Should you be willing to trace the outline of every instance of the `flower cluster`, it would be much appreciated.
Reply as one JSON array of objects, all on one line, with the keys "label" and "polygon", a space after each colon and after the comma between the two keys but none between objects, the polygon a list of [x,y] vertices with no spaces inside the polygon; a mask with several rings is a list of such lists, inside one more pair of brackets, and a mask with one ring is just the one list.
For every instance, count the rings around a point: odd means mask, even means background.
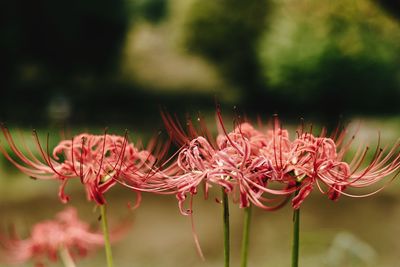
[{"label": "flower cluster", "polygon": [[3,134],[10,148],[19,160],[14,159],[7,151],[6,149],[0,146],[1,151],[9,161],[13,163],[17,168],[31,177],[37,179],[50,179],[57,180],[61,182],[59,193],[60,200],[65,203],[70,199],[64,192],[65,186],[69,180],[79,178],[85,188],[88,200],[94,201],[101,206],[105,203],[104,193],[116,183],[117,179],[127,179],[138,188],[142,187],[149,177],[152,177],[156,157],[150,152],[153,147],[141,150],[132,143],[128,141],[127,135],[122,136],[103,134],[105,135],[95,135],[84,133],[74,137],[70,140],[63,140],[55,147],[51,153],[48,146],[48,138],[46,149],[41,144],[37,134],[34,130],[34,137],[40,156],[36,158],[27,145],[23,144],[24,151],[16,145],[9,131],[6,127],[2,126]]},{"label": "flower cluster", "polygon": [[178,198],[182,213],[186,214],[192,211],[183,209],[183,203],[188,193],[192,195],[196,194],[199,184],[204,183],[206,195],[212,185],[222,186],[226,192],[232,194],[237,199],[241,207],[247,207],[252,204],[266,210],[274,210],[280,207],[287,201],[291,194],[296,193],[292,200],[292,207],[297,210],[315,187],[332,200],[336,200],[343,194],[350,196],[363,196],[346,193],[345,189],[366,187],[377,182],[400,169],[400,155],[399,150],[400,144],[396,143],[390,150],[380,148],[379,143],[370,163],[365,163],[368,147],[359,149],[349,164],[343,160],[348,151],[353,138],[346,141],[346,131],[336,131],[332,136],[328,137],[324,129],[318,137],[312,133],[312,127],[308,133],[302,125],[297,131],[297,137],[291,141],[288,130],[282,128],[276,117],[273,123],[272,129],[257,130],[248,122],[238,124],[231,132],[227,132],[220,113],[217,114],[220,132],[215,140],[204,127],[197,131],[192,123],[187,123],[188,127],[187,134],[183,129],[172,117],[164,114],[164,121],[173,139],[178,143],[181,148],[177,157],[175,177],[170,179],[176,184]]},{"label": "flower cluster", "polygon": [[199,186],[203,186],[206,196],[213,185],[220,186],[238,202],[242,208],[252,204],[266,210],[276,210],[288,201],[291,195],[297,192],[292,200],[293,208],[298,209],[303,202],[315,187],[331,199],[336,201],[342,194],[354,196],[344,191],[351,188],[358,188],[370,186],[400,169],[399,141],[390,149],[382,149],[378,145],[370,162],[366,163],[368,148],[360,148],[349,163],[344,160],[353,139],[346,138],[346,131],[337,131],[329,137],[324,129],[318,137],[312,133],[312,128],[307,132],[302,125],[296,132],[296,138],[290,139],[288,130],[282,128],[276,117],[271,129],[257,129],[248,122],[238,123],[231,132],[227,131],[222,119],[221,113],[217,112],[219,135],[214,139],[207,129],[204,122],[200,119],[200,129],[196,129],[191,121],[187,121],[187,131],[172,117],[163,113],[163,119],[170,137],[178,146],[177,152],[169,158],[165,160],[170,144],[159,144],[153,140],[147,149],[140,149],[128,140],[128,136],[81,134],[69,140],[63,140],[50,152],[47,144],[46,149],[42,146],[36,133],[34,135],[41,158],[36,158],[28,147],[24,145],[25,154],[16,145],[8,129],[2,126],[3,134],[10,148],[18,159],[9,155],[4,147],[0,146],[0,150],[8,160],[29,176],[41,179],[55,179],[61,182],[59,193],[60,199],[65,203],[68,199],[64,192],[65,185],[70,179],[79,178],[85,187],[88,198],[102,206],[105,202],[104,193],[117,182],[138,192],[147,192],[163,194],[176,194],[181,212],[189,215],[193,210],[184,208],[184,203],[188,193],[191,197],[197,193]]},{"label": "flower cluster", "polygon": [[[43,221],[34,225],[31,229],[30,237],[21,240],[16,234],[10,237],[0,236],[1,251],[6,255],[2,259],[10,264],[22,264],[32,259],[36,262],[37,266],[41,266],[46,260],[57,261],[59,252],[64,251],[73,259],[86,256],[90,252],[100,247],[104,244],[104,239],[102,233],[96,231],[92,231],[87,223],[81,221],[78,217],[76,209],[70,207],[61,212],[56,215],[55,219],[51,220]],[[114,241],[122,236],[118,231],[111,237]]]}]

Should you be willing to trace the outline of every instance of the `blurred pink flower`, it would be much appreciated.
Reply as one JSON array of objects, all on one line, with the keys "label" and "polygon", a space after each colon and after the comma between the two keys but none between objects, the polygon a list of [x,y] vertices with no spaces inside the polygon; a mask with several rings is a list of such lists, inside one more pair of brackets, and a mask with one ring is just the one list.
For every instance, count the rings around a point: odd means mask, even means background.
[{"label": "blurred pink flower", "polygon": [[[11,237],[0,236],[0,240],[2,259],[6,263],[15,265],[22,264],[32,259],[40,267],[47,259],[51,261],[58,261],[58,253],[65,249],[74,260],[80,257],[84,257],[97,248],[103,246],[104,242],[103,235],[99,232],[91,230],[88,224],[79,219],[75,208],[69,207],[56,215],[55,219],[41,222],[34,225],[31,230],[30,236],[25,239],[20,239],[15,234]],[[114,241],[122,237],[122,233],[127,231],[120,229],[114,231],[111,236]]]}]

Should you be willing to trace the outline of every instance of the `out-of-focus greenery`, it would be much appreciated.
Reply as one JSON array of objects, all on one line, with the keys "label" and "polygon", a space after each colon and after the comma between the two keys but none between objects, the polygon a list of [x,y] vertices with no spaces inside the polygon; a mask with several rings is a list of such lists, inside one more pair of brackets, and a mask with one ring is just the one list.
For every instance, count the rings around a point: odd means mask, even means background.
[{"label": "out-of-focus greenery", "polygon": [[127,6],[133,16],[136,17],[143,18],[147,20],[152,22],[157,23],[161,21],[166,17],[167,13],[167,9],[168,1],[162,0],[126,0]]},{"label": "out-of-focus greenery", "polygon": [[234,87],[238,87],[244,91],[244,96],[256,93],[260,86],[259,76],[260,68],[257,55],[257,43],[259,38],[266,28],[266,20],[267,16],[270,11],[270,6],[267,0],[243,1],[231,0],[209,1],[196,0],[191,6],[186,24],[186,44],[189,51],[203,56],[215,64],[228,82]]},{"label": "out-of-focus greenery", "polygon": [[[123,40],[126,27],[127,15],[124,10],[124,1],[117,1],[68,1],[58,2],[43,0],[33,2],[17,1],[2,2],[1,15],[2,20],[1,35],[1,52],[2,62],[6,61],[8,73],[21,71],[23,75],[1,76],[2,81],[9,79],[13,82],[24,82],[21,78],[40,80],[48,80],[65,82],[66,77],[70,79],[75,76],[84,76],[88,73],[106,73],[118,58],[119,47]],[[16,81],[12,80],[12,78],[20,78]]]},{"label": "out-of-focus greenery", "polygon": [[[133,2],[128,0],[104,1],[68,1],[56,2],[45,0],[30,2],[17,0],[2,2],[0,6],[0,87],[2,91],[0,109],[0,117],[4,120],[21,121],[25,123],[46,123],[55,106],[66,106],[75,118],[91,116],[106,106],[113,108],[110,119],[118,117],[115,113],[117,104],[123,105],[127,95],[131,97],[129,89],[136,86],[125,86],[116,78],[119,74],[121,53],[125,41],[127,29],[133,26],[137,19],[143,18],[157,23],[166,15],[167,1],[147,0]],[[100,120],[93,117],[94,122]]]},{"label": "out-of-focus greenery", "polygon": [[277,10],[271,24],[271,31],[266,32],[260,51],[264,69],[264,74],[271,90],[277,90],[287,97],[293,98],[301,104],[323,109],[328,99],[335,104],[334,108],[338,110],[350,109],[369,111],[398,109],[396,104],[400,96],[400,23],[389,16],[371,1],[327,1],[305,0],[303,1],[284,1],[277,4]]},{"label": "out-of-focus greenery", "polygon": [[272,1],[268,0],[243,1],[233,0],[204,1],[196,0],[131,0],[70,2],[58,4],[44,0],[30,4],[17,0],[1,3],[0,54],[0,86],[2,90],[0,101],[0,119],[8,121],[45,125],[50,121],[110,124],[108,123],[138,122],[142,125],[158,117],[158,106],[166,106],[180,113],[214,109],[214,95],[227,109],[237,105],[249,113],[267,114],[276,113],[303,116],[313,115],[337,122],[338,115],[350,116],[355,113],[371,113],[375,115],[385,113],[399,114],[400,82],[400,21],[398,5],[388,0],[333,1],[299,0]]},{"label": "out-of-focus greenery", "polygon": [[378,0],[377,2],[383,7],[390,13],[397,17],[399,20],[400,18],[400,2],[395,0]]}]

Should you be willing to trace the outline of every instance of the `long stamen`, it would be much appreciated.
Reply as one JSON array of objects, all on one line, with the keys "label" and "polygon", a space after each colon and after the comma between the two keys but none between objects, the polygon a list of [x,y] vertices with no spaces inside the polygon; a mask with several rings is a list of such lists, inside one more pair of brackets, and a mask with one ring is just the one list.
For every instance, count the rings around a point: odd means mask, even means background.
[{"label": "long stamen", "polygon": [[233,141],[232,141],[227,132],[224,125],[221,112],[219,108],[217,110],[217,117],[219,121],[219,123],[225,135],[225,136],[231,145],[242,155],[243,155],[243,153]]},{"label": "long stamen", "polygon": [[84,179],[83,166],[84,148],[84,147],[86,139],[87,138],[83,137],[81,139],[81,149],[80,153],[81,151],[80,160],[80,164],[79,169],[80,167],[80,173],[79,178],[80,176],[81,183],[84,183]]},{"label": "long stamen", "polygon": [[107,127],[104,132],[103,143],[101,155],[99,169],[97,170],[96,181],[101,182],[100,179],[101,172],[103,164],[103,161],[105,156],[104,151],[105,153],[105,149],[107,134]]},{"label": "long stamen", "polygon": [[74,172],[77,177],[81,177],[80,176],[77,171],[75,167],[75,160],[74,153],[75,155],[74,144],[74,137],[72,137],[71,142],[71,155],[72,167]]},{"label": "long stamen", "polygon": [[[191,224],[192,232],[193,236],[197,251],[200,257],[204,262],[205,260],[205,258],[203,253],[201,247],[197,233],[195,225],[193,216],[193,212],[192,212],[189,213]],[[191,193],[190,200],[190,205],[189,209],[192,211],[193,209],[193,196]]]},{"label": "long stamen", "polygon": [[[47,135],[46,148],[47,152],[48,164],[50,167],[54,172],[55,173],[61,178],[65,178],[65,175],[62,174],[58,172],[55,168],[52,163],[52,160],[50,156],[49,141],[49,132]],[[39,146],[41,145],[38,142]],[[36,136],[37,138],[37,135]]]}]

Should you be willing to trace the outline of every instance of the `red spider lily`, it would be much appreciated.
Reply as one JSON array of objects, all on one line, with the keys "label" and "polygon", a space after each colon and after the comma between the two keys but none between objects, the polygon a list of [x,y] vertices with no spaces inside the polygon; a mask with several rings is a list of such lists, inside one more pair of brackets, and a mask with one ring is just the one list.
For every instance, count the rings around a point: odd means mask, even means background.
[{"label": "red spider lily", "polygon": [[62,140],[55,148],[51,154],[49,150],[48,139],[46,149],[42,146],[37,135],[34,131],[34,137],[40,156],[36,158],[30,149],[24,144],[24,152],[17,147],[8,129],[3,126],[2,129],[4,136],[12,151],[19,160],[13,159],[1,145],[0,150],[10,162],[23,172],[32,177],[40,179],[50,179],[59,180],[61,184],[59,192],[59,196],[62,202],[67,202],[69,197],[64,194],[64,189],[69,179],[79,178],[84,185],[86,190],[88,199],[93,200],[100,205],[105,203],[104,193],[116,183],[116,177],[123,174],[145,172],[155,162],[155,158],[148,150],[140,150],[131,143],[128,142],[127,135],[123,136],[109,135],[106,133],[103,135],[93,135],[85,133],[79,135],[69,140]]},{"label": "red spider lily", "polygon": [[[364,195],[354,195],[343,192],[348,188],[360,188],[372,185],[400,169],[400,143],[398,142],[390,149],[382,149],[378,146],[370,163],[363,167],[368,148],[360,149],[349,164],[342,160],[349,149],[352,141],[345,143],[346,131],[336,131],[333,136],[327,137],[324,129],[319,137],[313,136],[311,126],[310,133],[304,132],[304,125],[300,130],[296,139],[290,141],[288,131],[280,127],[278,119],[275,118],[272,130],[262,131],[254,129],[248,122],[237,125],[233,131],[228,133],[225,129],[219,109],[217,115],[219,122],[220,133],[216,141],[212,140],[209,133],[202,122],[200,130],[196,130],[191,122],[187,122],[187,131],[170,116],[163,114],[163,118],[167,128],[176,142],[183,147],[178,158],[178,164],[180,168],[176,180],[180,179],[184,185],[191,184],[190,190],[184,186],[182,191],[178,186],[178,199],[182,202],[186,193],[194,194],[198,185],[204,180],[207,188],[213,183],[224,186],[228,192],[239,192],[241,207],[247,207],[250,201],[255,205],[267,210],[274,210],[282,205],[271,206],[271,201],[276,200],[270,195],[280,195],[287,196],[299,189],[298,195],[292,199],[292,204],[295,209],[299,208],[304,199],[311,193],[315,185],[332,200],[337,200],[341,194],[356,197],[368,196],[380,191],[383,187],[371,193]],[[273,182],[284,185],[282,189],[272,189],[268,185]],[[324,190],[322,184],[328,189]]]},{"label": "red spider lily", "polygon": [[239,195],[239,202],[241,207],[248,207],[250,202],[266,210],[275,210],[284,204],[273,204],[278,200],[274,197],[265,197],[264,194],[270,194],[280,196],[286,196],[286,200],[288,196],[296,190],[292,185],[287,185],[282,189],[272,189],[268,187],[272,168],[270,159],[261,155],[260,150],[269,142],[263,134],[255,129],[248,123],[240,124],[230,133],[226,132],[220,113],[218,112],[219,125],[222,131],[214,141],[200,118],[200,130],[196,130],[193,124],[188,120],[187,125],[186,133],[178,122],[168,115],[162,114],[167,128],[171,136],[181,147],[177,160],[175,177],[170,179],[176,184],[177,196],[182,213],[186,214],[191,212],[191,209],[187,210],[182,209],[187,193],[196,194],[198,185],[203,182],[207,196],[208,188],[214,185],[219,185],[225,188],[225,191],[234,195]]},{"label": "red spider lily", "polygon": [[[346,131],[344,130],[340,133],[336,132],[333,137],[326,137],[326,130],[324,129],[319,137],[315,137],[312,133],[312,127],[309,133],[304,132],[304,125],[300,130],[296,139],[290,142],[288,132],[277,127],[277,120],[273,130],[267,131],[267,135],[275,137],[266,139],[271,141],[266,146],[261,148],[261,153],[270,159],[272,165],[271,180],[276,180],[290,184],[297,184],[299,192],[292,200],[292,204],[295,209],[299,208],[304,199],[311,193],[315,184],[323,194],[327,194],[330,199],[337,200],[341,194],[356,197],[368,196],[380,191],[383,187],[374,192],[364,195],[352,195],[343,191],[348,188],[358,188],[370,186],[400,169],[400,153],[399,149],[400,145],[398,141],[384,156],[385,149],[379,149],[379,143],[371,161],[366,167],[361,168],[365,159],[368,149],[360,149],[349,163],[342,161],[354,138],[345,144]],[[326,186],[327,190],[322,189],[322,183]]]},{"label": "red spider lily", "polygon": [[178,168],[175,176],[170,177],[169,182],[177,191],[177,197],[179,201],[179,206],[183,214],[187,214],[192,212],[191,207],[188,211],[183,209],[183,203],[186,198],[186,192],[194,196],[197,192],[197,188],[203,181],[205,189],[205,194],[208,195],[208,190],[214,183],[223,186],[228,191],[232,191],[232,186],[226,179],[223,172],[218,167],[216,160],[216,152],[204,137],[198,137],[191,141],[188,146],[182,149],[178,155],[177,164]]},{"label": "red spider lily", "polygon": [[[218,143],[220,150],[218,154],[219,158],[218,163],[225,172],[226,177],[230,177],[230,181],[234,184],[234,188],[239,192],[241,207],[249,207],[249,200],[255,205],[266,210],[275,210],[281,207],[286,202],[286,198],[281,204],[276,205],[272,205],[276,199],[270,197],[271,195],[284,196],[288,196],[295,190],[293,186],[287,185],[280,190],[269,188],[269,183],[274,180],[270,178],[273,173],[273,165],[270,158],[264,156],[261,152],[271,141],[270,138],[254,128],[248,123],[242,123],[237,126],[232,133],[219,134],[218,139]],[[267,198],[262,195],[269,194]]]},{"label": "red spider lily", "polygon": [[[271,171],[270,159],[260,156],[259,151],[266,141],[263,135],[247,123],[238,125],[229,135],[225,129],[220,113],[218,114],[220,133],[217,138],[213,139],[202,119],[198,118],[200,129],[196,129],[191,121],[186,121],[187,128],[186,132],[177,120],[162,112],[164,122],[171,137],[180,147],[177,152],[177,159],[171,164],[168,183],[174,186],[180,209],[182,214],[190,216],[192,221],[192,231],[199,255],[203,258],[197,235],[194,228],[192,213],[192,203],[193,197],[197,192],[200,185],[204,186],[205,197],[207,197],[209,188],[215,185],[220,186],[228,193],[233,196],[240,196],[237,200],[241,207],[248,207],[250,203],[267,210],[274,210],[284,206],[289,196],[297,189],[291,185],[279,190],[268,188],[268,178]],[[279,203],[277,198],[265,197],[265,194],[284,196],[283,202]],[[189,210],[183,207],[188,193],[190,195]]]},{"label": "red spider lily", "polygon": [[[85,257],[88,253],[93,251],[104,244],[104,240],[103,235],[99,232],[91,230],[88,224],[79,219],[75,208],[69,207],[56,215],[55,219],[41,222],[34,225],[31,230],[30,236],[25,239],[18,238],[15,233],[12,237],[8,238],[1,236],[0,241],[3,255],[2,260],[9,264],[17,265],[22,264],[30,260],[36,262],[37,266],[42,266],[43,262],[47,259],[51,261],[57,261],[60,250],[66,250],[74,260],[80,257]],[[113,232],[112,237],[113,242],[120,239],[125,230],[121,231],[122,228]]]},{"label": "red spider lily", "polygon": [[170,180],[171,174],[175,173],[176,163],[172,163],[172,159],[176,156],[174,155],[169,158],[166,158],[170,147],[171,140],[164,143],[158,142],[157,138],[152,138],[149,143],[146,149],[142,151],[143,155],[140,159],[135,161],[127,160],[122,163],[123,167],[119,170],[118,175],[113,176],[114,181],[118,182],[125,187],[129,188],[137,192],[137,203],[134,208],[135,208],[139,205],[141,198],[141,193],[146,192],[160,194],[172,194],[176,192],[174,186]]},{"label": "red spider lily", "polygon": [[[333,200],[337,200],[341,194],[354,197],[362,197],[371,195],[383,189],[382,187],[371,193],[363,195],[356,195],[343,192],[348,188],[358,188],[367,187],[376,183],[388,176],[395,173],[400,169],[400,143],[398,142],[385,154],[386,149],[379,148],[379,141],[375,152],[370,162],[363,167],[368,148],[361,149],[360,148],[349,164],[342,160],[348,150],[351,140],[348,144],[343,144],[345,132],[342,132],[340,136],[336,141],[332,138],[325,137],[323,132],[320,137],[314,137],[311,133],[303,134],[296,139],[293,143],[296,152],[295,158],[292,159],[296,166],[294,174],[300,183],[300,194],[292,200],[294,208],[298,208],[302,202],[312,189],[315,184],[323,194],[327,193],[329,198]],[[327,191],[322,188],[321,183],[326,185]],[[392,179],[396,178],[396,174]]]}]

